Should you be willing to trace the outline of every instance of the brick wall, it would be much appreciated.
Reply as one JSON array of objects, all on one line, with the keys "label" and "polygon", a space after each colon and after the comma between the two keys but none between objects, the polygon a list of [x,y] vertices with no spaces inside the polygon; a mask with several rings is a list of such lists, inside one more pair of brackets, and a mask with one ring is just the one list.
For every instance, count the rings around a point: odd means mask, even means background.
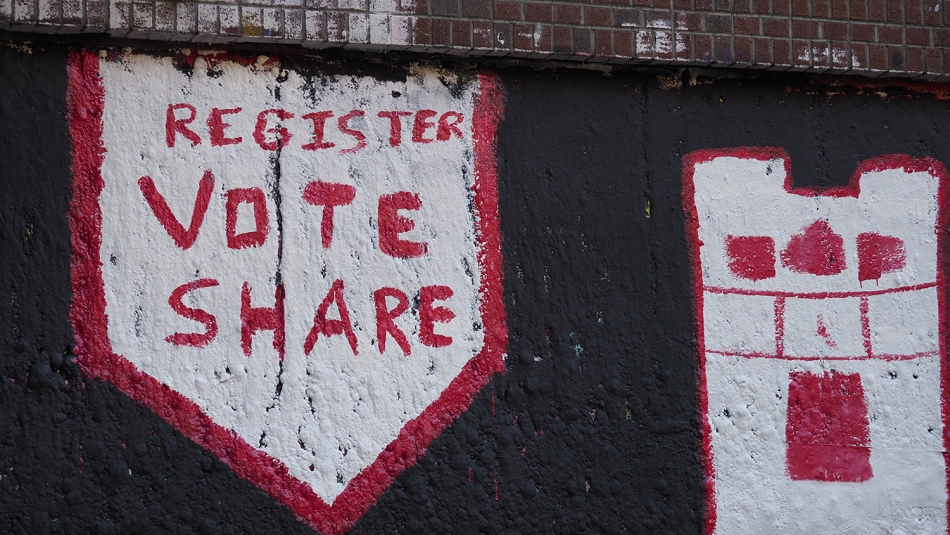
[{"label": "brick wall", "polygon": [[950,0],[601,0],[245,0],[212,2],[203,0],[0,0],[0,29],[31,32],[107,32],[114,36],[146,39],[215,42],[275,41],[313,47],[343,46],[373,50],[405,50],[462,55],[487,55],[621,64],[662,63],[895,76],[936,80],[950,80]]}]

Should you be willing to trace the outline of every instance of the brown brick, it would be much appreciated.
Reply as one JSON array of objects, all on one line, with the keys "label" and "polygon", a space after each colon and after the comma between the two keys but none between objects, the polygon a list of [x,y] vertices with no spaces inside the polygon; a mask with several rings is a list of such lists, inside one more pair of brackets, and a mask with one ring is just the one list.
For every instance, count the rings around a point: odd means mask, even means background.
[{"label": "brown brick", "polygon": [[451,21],[446,19],[434,18],[431,21],[432,38],[431,43],[434,46],[451,46]]},{"label": "brown brick", "polygon": [[794,66],[811,66],[811,48],[808,41],[792,40],[792,54],[791,61]]},{"label": "brown brick", "polygon": [[[886,21],[893,23],[904,23],[903,2],[899,0],[888,0],[887,2]],[[872,50],[871,55],[872,59],[868,59],[873,63],[874,52]]]},{"label": "brown brick", "polygon": [[[422,16],[428,15],[428,9],[429,7],[427,2],[423,2],[407,0],[399,0],[400,4],[396,10],[401,13],[409,14],[424,15]],[[487,2],[488,2],[488,11],[490,15],[490,0],[481,0]],[[334,0],[321,0],[328,3]],[[464,7],[464,0],[463,1],[463,9]]]},{"label": "brown brick", "polygon": [[748,35],[760,35],[759,27],[760,25],[760,17],[744,16],[736,16],[734,19],[735,34]]},{"label": "brown brick", "polygon": [[678,30],[689,31],[702,31],[702,17],[697,13],[692,12],[688,13],[676,13],[675,18],[676,23],[674,27]]},{"label": "brown brick", "polygon": [[925,46],[931,46],[931,30],[927,28],[917,27],[906,27],[906,44],[910,45]]},{"label": "brown brick", "polygon": [[[304,33],[305,11],[298,9],[288,9],[285,13],[285,37],[294,40],[304,39]],[[405,18],[405,24],[404,28],[408,30],[409,24],[409,20]],[[409,43],[406,36],[407,44]]]},{"label": "brown brick", "polygon": [[653,52],[655,47],[654,42],[654,36],[652,31],[641,31],[636,33],[635,54],[636,57],[642,59],[653,59]]},{"label": "brown brick", "polygon": [[940,47],[950,47],[950,28],[939,28],[934,30],[934,42],[935,46]]},{"label": "brown brick", "polygon": [[260,9],[252,9],[248,6],[244,6],[244,8],[241,12],[241,35],[253,36],[258,37],[264,34],[264,16]]},{"label": "brown brick", "polygon": [[553,52],[553,27],[549,25],[544,25],[541,29],[539,37],[536,43],[536,52],[544,52],[548,53]]},{"label": "brown brick", "polygon": [[773,13],[776,15],[791,15],[791,6],[792,0],[773,0]]},{"label": "brown brick", "polygon": [[648,11],[644,12],[644,20],[646,28],[663,29],[669,29],[672,27],[671,20],[671,14],[667,11],[657,11]]},{"label": "brown brick", "polygon": [[[852,0],[850,3],[850,20],[855,21],[866,21],[868,17],[866,0]],[[839,4],[844,2],[835,2]]]},{"label": "brown brick", "polygon": [[513,24],[513,47],[515,50],[528,51],[533,51],[533,30],[532,25],[526,24]]},{"label": "brown brick", "polygon": [[732,11],[735,13],[742,13],[744,14],[752,12],[751,4],[752,4],[751,0],[733,0],[732,5],[733,3]]},{"label": "brown brick", "polygon": [[887,49],[890,70],[903,70],[906,66],[907,62],[904,47],[888,46]]},{"label": "brown brick", "polygon": [[762,22],[764,35],[775,37],[789,37],[789,23],[788,19],[782,18],[765,18]]},{"label": "brown brick", "polygon": [[875,26],[870,24],[853,24],[851,27],[851,38],[853,41],[870,42],[874,42],[876,38]]},{"label": "brown brick", "polygon": [[792,36],[797,38],[812,39],[819,37],[819,22],[811,20],[793,19],[792,22]]},{"label": "brown brick", "polygon": [[829,0],[812,0],[811,12],[811,16],[818,18],[829,18],[831,15],[831,10],[829,6]]},{"label": "brown brick", "polygon": [[675,50],[676,46],[674,40],[674,34],[670,31],[654,31],[654,37],[656,44],[656,56],[658,59],[671,60],[675,58]]},{"label": "brown brick", "polygon": [[887,57],[887,47],[883,45],[869,45],[869,63],[868,68],[872,70],[884,71],[888,69],[889,61]]},{"label": "brown brick", "polygon": [[584,14],[584,24],[590,26],[612,26],[611,8],[586,6],[583,8]]},{"label": "brown brick", "polygon": [[429,0],[431,6],[432,14],[439,16],[453,16],[451,17],[459,16],[460,13],[459,0]]},{"label": "brown brick", "polygon": [[594,30],[594,54],[598,56],[609,57],[612,53],[613,48],[612,45],[612,34],[611,30],[602,29]]},{"label": "brown brick", "polygon": [[711,15],[705,15],[705,29],[710,32],[717,33],[733,33],[733,17],[726,15]]},{"label": "brown brick", "polygon": [[614,23],[619,26],[628,28],[633,27],[641,27],[642,25],[640,18],[641,11],[637,9],[614,9]]},{"label": "brown brick", "polygon": [[521,3],[510,1],[495,1],[494,6],[494,18],[497,20],[521,20]]},{"label": "brown brick", "polygon": [[[85,26],[88,28],[105,28],[107,23],[106,16],[106,12],[107,2],[99,0],[86,0]],[[197,10],[195,6],[194,11],[188,11],[195,14],[191,20],[196,21],[197,16],[196,14]]]},{"label": "brown brick", "polygon": [[712,37],[704,34],[695,34],[693,39],[694,43],[694,57],[699,60],[706,61],[711,61],[713,58]]},{"label": "brown brick", "polygon": [[[841,0],[831,0],[831,13],[830,17],[834,19],[841,20],[848,20],[850,15],[848,8],[848,2]],[[859,2],[861,0],[856,0]]]},{"label": "brown brick", "polygon": [[741,36],[736,36],[734,40],[734,47],[735,61],[742,63],[753,63],[753,54],[752,46],[753,41],[751,37]]},{"label": "brown brick", "polygon": [[[305,38],[310,41],[322,42],[326,41],[326,12],[306,11],[305,13],[306,29]],[[414,19],[410,21],[410,32],[412,35],[412,41],[415,45],[415,32],[418,19]]]},{"label": "brown brick", "polygon": [[[63,0],[62,4],[63,12],[63,23],[69,25],[82,25],[82,14],[83,8],[81,0]],[[172,17],[172,24],[174,24],[175,13],[173,4],[170,4],[172,12],[170,16]],[[9,13],[3,12],[0,17],[9,18]]]},{"label": "brown brick", "polygon": [[153,22],[152,10],[153,4],[146,2],[133,2],[132,20],[133,28],[146,29],[151,29]]},{"label": "brown brick", "polygon": [[721,11],[732,11],[733,7],[733,3],[732,0],[714,0],[714,9]]},{"label": "brown brick", "polygon": [[590,55],[592,50],[591,43],[591,30],[584,28],[572,28],[572,40],[574,52],[575,54],[586,55]]},{"label": "brown brick", "polygon": [[576,5],[564,5],[560,4],[555,6],[555,22],[559,24],[581,24],[581,7]]},{"label": "brown brick", "polygon": [[493,47],[498,50],[511,50],[513,41],[512,36],[512,27],[511,23],[496,22],[492,24],[493,38]]},{"label": "brown brick", "polygon": [[[347,13],[327,13],[327,40],[333,42],[342,42],[346,40],[347,17]],[[421,29],[424,29],[425,35],[424,37],[427,44],[431,42],[431,20],[427,19],[419,19],[413,32],[417,32]]]},{"label": "brown brick", "polygon": [[925,71],[929,73],[935,73],[939,74],[943,72],[942,61],[942,50],[930,48],[924,51]]},{"label": "brown brick", "polygon": [[650,7],[652,5],[652,1],[650,0],[633,0],[633,5],[636,6]]},{"label": "brown brick", "polygon": [[851,64],[851,68],[857,70],[868,69],[868,44],[858,43],[852,43],[849,56],[849,60]]},{"label": "brown brick", "polygon": [[675,0],[673,3],[674,9],[679,10],[691,10],[695,9],[694,6],[694,2],[691,0]]},{"label": "brown brick", "polygon": [[671,6],[671,0],[654,0],[654,7],[661,8],[670,8]]},{"label": "brown brick", "polygon": [[792,43],[784,39],[774,39],[772,42],[772,61],[774,61],[776,65],[792,65]]},{"label": "brown brick", "polygon": [[751,12],[759,14],[770,14],[771,12],[770,0],[752,0],[751,4]]},{"label": "brown brick", "polygon": [[616,56],[625,57],[633,57],[633,32],[626,30],[616,30],[613,32],[614,48],[614,52]]},{"label": "brown brick", "polygon": [[825,41],[813,41],[810,43],[811,61],[812,67],[823,68],[828,69],[831,65],[831,60],[832,52],[830,48],[830,43]]},{"label": "brown brick", "polygon": [[[492,8],[493,4],[491,0],[461,0],[461,8],[462,16],[467,17],[488,19],[492,17]],[[418,2],[416,3],[424,5],[426,2]]]},{"label": "brown brick", "polygon": [[755,38],[753,41],[753,52],[752,63],[758,65],[767,65],[771,63],[771,40],[766,38]]},{"label": "brown brick", "polygon": [[458,20],[453,20],[451,25],[452,39],[453,46],[467,48],[472,48],[472,25],[470,21]]},{"label": "brown brick", "polygon": [[554,26],[554,53],[570,55],[573,52],[572,41],[571,27],[565,26]]},{"label": "brown brick", "polygon": [[[676,38],[676,42],[673,47],[676,59],[683,60],[694,60],[692,43],[693,39],[693,34],[683,33],[684,34],[677,33],[675,37]],[[682,43],[682,50],[678,49]]]},{"label": "brown brick", "polygon": [[730,38],[725,36],[717,36],[716,43],[716,50],[718,54],[718,61],[728,64],[734,63],[735,61],[734,47]]},{"label": "brown brick", "polygon": [[546,3],[528,3],[524,5],[525,19],[526,21],[539,22],[553,22],[553,8],[552,4]]},{"label": "brown brick", "polygon": [[919,1],[909,0],[905,0],[905,23],[909,25],[912,24],[919,24],[923,23],[922,6]]},{"label": "brown brick", "polygon": [[868,20],[878,22],[885,20],[885,0],[864,0],[867,2]]},{"label": "brown brick", "polygon": [[837,69],[850,69],[850,53],[847,42],[832,42],[830,45],[830,67]]},{"label": "brown brick", "polygon": [[906,59],[905,70],[914,73],[922,73],[925,71],[924,66],[923,48],[917,47],[907,46],[905,55]]},{"label": "brown brick", "polygon": [[878,42],[886,44],[901,44],[904,40],[904,28],[900,26],[890,25],[878,25]]},{"label": "brown brick", "polygon": [[713,0],[695,0],[695,9],[700,10],[710,10],[714,9],[714,5]]},{"label": "brown brick", "polygon": [[492,26],[490,22],[486,21],[473,21],[472,25],[473,27],[472,42],[474,47],[484,49],[491,48],[493,43]]},{"label": "brown brick", "polygon": [[792,0],[792,15],[798,17],[807,17],[811,15],[810,10],[810,0]]},{"label": "brown brick", "polygon": [[941,11],[949,7],[946,2],[926,1],[923,6],[924,24],[935,26],[941,24]]},{"label": "brown brick", "polygon": [[846,23],[834,22],[824,22],[823,24],[822,37],[825,39],[839,41],[848,41],[848,29]]}]

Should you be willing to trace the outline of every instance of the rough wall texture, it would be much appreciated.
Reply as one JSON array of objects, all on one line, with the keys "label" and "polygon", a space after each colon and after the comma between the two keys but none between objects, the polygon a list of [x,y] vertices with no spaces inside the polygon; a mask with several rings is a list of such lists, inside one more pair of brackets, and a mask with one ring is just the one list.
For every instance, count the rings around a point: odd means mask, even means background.
[{"label": "rough wall texture", "polygon": [[[946,382],[943,279],[930,284],[947,259],[934,248],[947,225],[934,219],[943,206],[927,186],[950,155],[945,139],[948,101],[896,88],[869,92],[795,75],[756,72],[743,77],[678,79],[644,73],[611,73],[498,67],[489,72],[505,91],[504,118],[497,126],[497,176],[507,340],[506,372],[492,375],[464,411],[422,449],[407,455],[352,527],[351,533],[536,533],[709,532],[718,515],[722,533],[814,532],[829,524],[867,531],[946,533],[945,417],[938,386]],[[11,157],[0,159],[0,289],[0,530],[11,533],[246,532],[306,533],[321,525],[294,504],[301,493],[265,485],[241,471],[228,452],[147,399],[133,398],[147,379],[92,371],[76,336],[93,317],[69,313],[89,281],[72,279],[78,264],[96,257],[75,245],[86,238],[67,218],[75,190],[76,154],[90,148],[72,140],[66,111],[68,50],[4,48],[0,60],[0,131]],[[239,59],[268,79],[269,92],[257,93],[255,82],[234,93],[230,71],[193,72],[197,58],[172,52],[114,67],[113,76],[127,76],[156,58],[190,58],[141,89],[158,103],[159,118],[147,117],[151,100],[121,99],[125,84],[103,85],[120,102],[143,107],[142,116],[117,121],[103,183],[131,185],[124,200],[145,219],[112,217],[113,235],[143,237],[101,262],[106,270],[139,247],[170,239],[169,227],[158,226],[139,168],[157,162],[150,175],[183,227],[192,215],[200,173],[189,173],[177,189],[159,184],[162,171],[202,165],[212,152],[162,159],[169,123],[178,143],[192,130],[210,152],[211,109],[224,107],[200,95],[204,84],[221,82],[221,94],[238,99],[293,99],[291,70],[315,76],[329,96],[337,79],[411,85],[420,66],[293,57],[277,65],[255,55]],[[700,328],[704,316],[691,205],[732,216],[747,185],[711,187],[692,204],[684,181],[684,156],[711,180],[725,176],[761,183],[777,180],[783,163],[805,211],[776,228],[758,224],[754,238],[772,238],[771,256],[740,246],[716,268],[737,287],[803,293],[863,292],[922,282],[934,295],[897,312],[915,312],[917,331],[889,331],[857,302],[857,311],[785,310],[787,342],[779,352],[775,294],[762,322],[744,319],[741,339],[726,327]],[[225,113],[220,141],[241,136],[247,144],[235,157],[258,157],[285,125],[299,144],[315,133],[306,123],[265,121],[256,140],[256,107],[250,117]],[[266,157],[247,184],[216,184],[201,239],[214,235],[227,250],[228,191],[272,178],[274,160]],[[228,328],[240,363],[240,284],[227,302],[182,296],[181,310],[233,310],[218,317],[220,337]],[[864,173],[894,172],[893,181],[918,180],[924,187],[897,189],[895,209],[877,184],[850,181],[858,168]],[[476,93],[474,75],[460,83],[421,77],[447,106]],[[859,500],[874,511],[881,484],[902,485],[900,496],[889,491],[887,503],[903,505],[876,518],[833,505]],[[334,337],[340,358],[380,358],[369,333],[361,333],[359,356],[353,355],[343,328]],[[175,375],[152,372],[198,402],[215,397]],[[176,332],[201,334],[204,322],[174,317],[175,305],[163,295]],[[159,337],[136,364],[169,358],[172,343]],[[154,123],[154,152],[122,151]],[[265,327],[252,333],[254,356],[277,351]],[[234,238],[256,233],[254,210],[239,211]],[[367,135],[368,151],[385,156],[391,129]],[[364,233],[333,235],[343,246],[363,235],[370,245],[379,232],[369,222]],[[168,104],[191,103],[201,115],[189,123],[182,107],[168,123]],[[339,143],[355,139],[330,121],[325,140]],[[837,203],[861,199],[861,193],[877,193],[864,212]],[[762,344],[758,352],[706,343],[717,336],[719,341]],[[749,232],[717,226],[702,218],[698,228],[742,237]],[[329,98],[333,109],[366,95],[355,90]],[[888,153],[907,155],[874,167],[861,163]],[[465,73],[465,69],[430,64],[420,72]],[[309,233],[318,250],[323,236],[315,213]],[[114,314],[118,327],[135,330],[137,318]],[[125,53],[109,51],[86,59],[117,62]],[[806,455],[796,453],[816,445],[832,456]],[[238,268],[202,260],[202,270]],[[755,458],[754,468],[731,469],[744,458]],[[253,309],[273,304],[253,294]],[[73,107],[72,123],[91,117]],[[829,414],[848,425],[821,425]],[[124,207],[104,197],[95,206]],[[717,363],[703,349],[726,353]],[[759,376],[738,366],[768,368]],[[340,179],[362,184],[359,172]],[[299,432],[277,424],[274,434]],[[354,397],[335,400],[350,410]],[[403,358],[390,339],[390,356]],[[373,123],[353,122],[363,132]],[[900,208],[910,201],[920,213]],[[736,147],[773,147],[755,152]],[[727,369],[713,377],[711,365]]]},{"label": "rough wall texture", "polygon": [[29,32],[92,32],[162,41],[232,42],[251,41],[298,43],[308,47],[347,47],[368,50],[406,50],[463,55],[488,55],[627,64],[661,63],[838,72],[874,76],[884,75],[930,79],[950,76],[950,21],[944,0],[601,0],[579,1],[487,0],[249,0],[236,2],[95,0],[5,0],[0,3],[0,28]]}]

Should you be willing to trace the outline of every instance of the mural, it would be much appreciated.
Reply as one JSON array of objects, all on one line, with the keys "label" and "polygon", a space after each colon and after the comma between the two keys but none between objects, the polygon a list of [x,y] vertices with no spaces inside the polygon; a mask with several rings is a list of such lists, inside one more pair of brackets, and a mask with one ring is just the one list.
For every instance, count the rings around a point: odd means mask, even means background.
[{"label": "mural", "polygon": [[838,533],[876,532],[941,533],[947,532],[946,397],[946,348],[943,310],[945,245],[947,172],[936,159],[889,155],[862,162],[846,188],[794,188],[789,157],[781,149],[743,148],[729,150],[693,152],[684,158],[684,199],[695,277],[703,381],[701,393],[710,507],[706,531],[728,534],[782,532],[819,533],[833,525]]},{"label": "mural", "polygon": [[494,155],[495,129],[502,109],[497,81],[484,74],[417,68],[401,81],[300,72],[264,56],[251,60],[217,54],[163,56],[75,53],[69,60],[70,131],[74,142],[74,197],[69,219],[73,234],[73,323],[81,365],[86,373],[109,380],[324,533],[342,533],[470,402],[494,372],[503,371],[506,337]]},{"label": "mural", "polygon": [[472,533],[947,533],[946,217],[946,99],[915,88],[827,86],[796,73],[750,72],[723,78],[703,69],[690,84],[644,68],[601,73],[506,63],[489,75],[465,67],[409,64],[403,56],[316,52],[275,58],[239,49],[230,52],[81,50],[54,43],[0,49],[0,127],[12,158],[0,159],[0,251],[0,400],[0,533]]}]

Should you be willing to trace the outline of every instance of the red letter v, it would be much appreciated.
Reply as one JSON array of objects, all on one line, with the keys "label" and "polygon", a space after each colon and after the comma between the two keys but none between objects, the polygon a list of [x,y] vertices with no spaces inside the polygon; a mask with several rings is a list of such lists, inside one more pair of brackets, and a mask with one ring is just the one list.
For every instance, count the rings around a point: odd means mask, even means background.
[{"label": "red letter v", "polygon": [[171,211],[164,198],[156,189],[153,180],[148,176],[144,176],[139,179],[139,186],[146,200],[159,221],[180,249],[186,250],[192,246],[197,237],[210,201],[214,186],[214,178],[210,169],[204,173],[200,183],[191,220],[190,227],[186,230]]}]

